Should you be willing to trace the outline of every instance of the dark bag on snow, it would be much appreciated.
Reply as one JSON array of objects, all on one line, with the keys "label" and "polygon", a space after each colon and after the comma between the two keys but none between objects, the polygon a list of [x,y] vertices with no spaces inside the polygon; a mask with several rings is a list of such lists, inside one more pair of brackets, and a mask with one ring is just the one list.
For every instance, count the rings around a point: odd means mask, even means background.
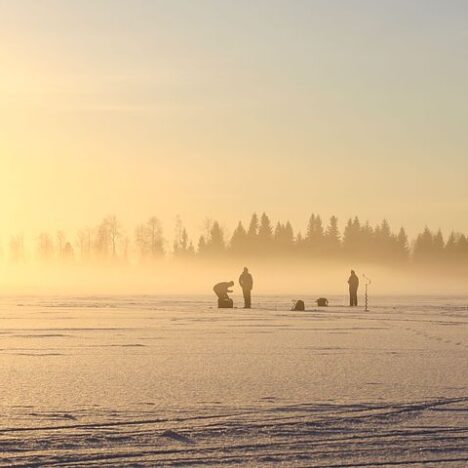
[{"label": "dark bag on snow", "polygon": [[316,302],[319,307],[324,307],[328,306],[329,303],[327,298],[321,297],[317,299]]},{"label": "dark bag on snow", "polygon": [[225,299],[220,299],[222,298],[218,299],[218,308],[233,308],[233,301],[231,298]]},{"label": "dark bag on snow", "polygon": [[294,311],[305,311],[305,304],[303,300],[297,300],[294,305],[292,309]]}]

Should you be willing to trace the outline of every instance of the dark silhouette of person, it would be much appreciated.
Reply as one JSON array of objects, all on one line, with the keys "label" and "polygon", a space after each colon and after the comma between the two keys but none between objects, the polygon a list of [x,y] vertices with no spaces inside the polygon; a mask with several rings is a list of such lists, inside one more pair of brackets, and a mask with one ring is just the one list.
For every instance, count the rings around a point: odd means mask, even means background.
[{"label": "dark silhouette of person", "polygon": [[241,287],[243,292],[244,302],[244,308],[251,308],[251,291],[253,288],[253,277],[249,272],[246,266],[243,271],[239,278],[239,283]]},{"label": "dark silhouette of person", "polygon": [[229,282],[221,282],[217,284],[213,287],[213,291],[214,291],[218,298],[218,308],[233,308],[233,303],[232,299],[227,294],[234,292],[230,288],[234,287],[234,280]]},{"label": "dark silhouette of person", "polygon": [[351,274],[348,280],[349,287],[350,301],[350,305],[351,307],[356,306],[358,305],[357,292],[359,285],[359,279],[354,270],[351,270]]}]

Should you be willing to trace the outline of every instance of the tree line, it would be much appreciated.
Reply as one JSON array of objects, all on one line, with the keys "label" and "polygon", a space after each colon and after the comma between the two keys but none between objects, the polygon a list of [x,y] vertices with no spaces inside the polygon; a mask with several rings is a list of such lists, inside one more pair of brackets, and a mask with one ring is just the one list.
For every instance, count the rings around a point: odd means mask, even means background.
[{"label": "tree line", "polygon": [[[246,226],[240,220],[230,237],[218,221],[206,221],[203,234],[194,243],[179,218],[177,219],[174,238],[172,245],[166,240],[161,222],[154,216],[137,226],[131,234],[126,231],[116,216],[107,216],[96,227],[80,230],[70,239],[61,230],[52,235],[44,231],[35,238],[34,256],[42,262],[56,261],[85,263],[93,261],[112,262],[127,262],[133,257],[145,262],[156,261],[168,256],[178,259],[217,259],[225,257],[254,258],[338,259],[385,263],[407,263],[448,262],[463,263],[468,260],[468,238],[465,234],[452,232],[446,240],[440,230],[433,232],[427,227],[410,242],[404,228],[393,231],[386,219],[374,226],[360,221],[358,217],[350,218],[341,232],[337,217],[332,215],[325,224],[319,214],[311,214],[304,230],[295,232],[289,221],[273,223],[267,214],[263,212],[262,216],[252,215]],[[18,235],[11,238],[3,257],[14,262],[21,262],[27,257],[23,236]]]}]

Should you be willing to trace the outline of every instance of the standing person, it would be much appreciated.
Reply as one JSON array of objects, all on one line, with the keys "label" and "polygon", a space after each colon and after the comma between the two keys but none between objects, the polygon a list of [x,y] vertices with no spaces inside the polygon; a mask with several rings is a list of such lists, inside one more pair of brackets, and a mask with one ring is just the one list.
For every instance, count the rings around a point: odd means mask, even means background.
[{"label": "standing person", "polygon": [[349,287],[350,301],[350,305],[351,307],[356,306],[358,305],[357,292],[359,285],[359,279],[354,270],[351,270],[351,274],[348,280]]},{"label": "standing person", "polygon": [[253,277],[249,272],[247,267],[244,267],[243,273],[239,276],[239,283],[243,291],[244,301],[244,308],[251,308],[251,291],[253,287]]}]

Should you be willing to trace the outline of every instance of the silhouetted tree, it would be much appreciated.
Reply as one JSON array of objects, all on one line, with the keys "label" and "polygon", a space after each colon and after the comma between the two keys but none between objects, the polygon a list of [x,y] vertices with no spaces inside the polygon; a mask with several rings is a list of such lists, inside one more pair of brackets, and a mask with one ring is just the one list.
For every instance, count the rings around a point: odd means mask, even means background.
[{"label": "silhouetted tree", "polygon": [[280,246],[282,242],[283,233],[284,227],[280,222],[277,222],[274,233],[274,239],[277,246]]},{"label": "silhouetted tree", "polygon": [[256,237],[258,233],[259,222],[258,221],[258,216],[254,213],[251,218],[251,219],[248,230],[248,234],[249,238],[256,238]]},{"label": "silhouetted tree", "polygon": [[445,256],[449,261],[453,261],[456,257],[457,254],[458,234],[452,231],[447,240],[445,248]]},{"label": "silhouetted tree", "polygon": [[409,248],[408,237],[404,228],[402,226],[397,237],[397,241],[398,255],[399,260],[407,261],[408,260],[409,252]]},{"label": "silhouetted tree", "polygon": [[274,238],[274,250],[276,254],[284,255],[291,255],[295,252],[294,239],[294,234],[293,229],[291,224],[288,220],[285,225],[278,222],[275,229]]},{"label": "silhouetted tree", "polygon": [[77,235],[77,239],[76,243],[81,261],[87,261],[91,258],[92,244],[92,233],[91,229],[85,229],[79,231]]},{"label": "silhouetted tree", "polygon": [[251,255],[257,254],[258,240],[259,221],[256,213],[254,213],[251,218],[247,232],[247,237],[246,241],[247,252]]},{"label": "silhouetted tree", "polygon": [[[259,218],[253,213],[246,231],[242,222],[238,223],[227,245],[225,232],[217,221],[205,220],[203,234],[200,238],[196,252],[186,230],[178,217],[173,246],[174,259],[189,256],[204,258],[220,258],[224,255],[243,257],[260,255],[307,258],[322,255],[326,258],[355,258],[361,261],[373,261],[382,264],[412,260],[416,263],[425,262],[448,262],[465,266],[468,261],[468,240],[466,234],[452,232],[446,242],[440,229],[434,233],[427,227],[416,238],[410,248],[407,234],[403,226],[395,234],[386,219],[373,228],[368,222],[362,224],[357,216],[348,220],[341,238],[337,217],[331,216],[325,232],[319,214],[312,214],[308,221],[305,236],[295,235],[291,223],[278,221],[273,229],[268,215],[264,212]],[[136,228],[134,243],[129,240],[115,216],[108,216],[93,230],[88,229],[80,230],[73,246],[62,231],[58,231],[54,239],[44,231],[38,236],[36,245],[37,259],[70,261],[75,258],[82,261],[91,260],[93,252],[98,260],[112,259],[127,260],[132,251],[136,251],[144,258],[158,258],[164,255],[164,241],[161,223],[154,216]],[[22,236],[11,237],[9,248],[9,258],[16,262],[25,259],[25,245]]]},{"label": "silhouetted tree", "polygon": [[435,261],[440,261],[442,260],[444,256],[445,242],[441,230],[439,229],[437,233],[433,236],[433,243],[432,260]]},{"label": "silhouetted tree", "polygon": [[349,256],[356,256],[360,255],[362,250],[361,245],[361,226],[358,217],[353,218],[355,219],[349,219],[343,233],[343,239],[342,244],[344,253],[345,253]]},{"label": "silhouetted tree", "polygon": [[271,222],[268,216],[264,212],[260,219],[260,223],[257,236],[258,242],[258,249],[261,254],[271,253],[272,248],[273,234],[273,229],[271,225]]},{"label": "silhouetted tree", "polygon": [[24,261],[25,257],[24,240],[23,235],[16,235],[11,238],[9,247],[10,253],[10,257],[11,261],[15,263]]},{"label": "silhouetted tree", "polygon": [[64,232],[59,230],[56,235],[56,252],[58,260],[69,263],[74,259],[74,250],[72,244],[68,241]]},{"label": "silhouetted tree", "polygon": [[184,257],[189,253],[190,249],[190,241],[188,235],[188,234],[185,228],[183,228],[178,238],[175,240],[174,245],[174,254],[175,256]]},{"label": "silhouetted tree", "polygon": [[429,228],[426,226],[423,232],[417,236],[414,246],[413,253],[414,260],[417,262],[426,261],[430,260],[433,249],[433,235]]},{"label": "silhouetted tree", "polygon": [[74,250],[71,243],[68,241],[66,241],[63,248],[61,258],[61,260],[68,263],[73,261],[74,259]]},{"label": "silhouetted tree", "polygon": [[63,258],[65,246],[67,241],[66,240],[65,234],[63,231],[59,230],[56,234],[56,245],[57,255],[59,259]]},{"label": "silhouetted tree", "polygon": [[449,237],[446,243],[445,248],[445,253],[444,257],[451,263],[465,264],[468,259],[468,239],[464,234],[452,232]]},{"label": "silhouetted tree", "polygon": [[305,241],[306,249],[308,253],[315,256],[323,252],[324,244],[324,231],[321,218],[319,215],[312,214],[309,219],[308,225],[307,225]]},{"label": "silhouetted tree", "polygon": [[118,242],[122,236],[122,231],[120,223],[116,217],[117,216],[108,216],[99,224],[96,230],[96,234],[94,240],[94,250],[98,258],[103,259],[111,258],[116,259],[118,255]]},{"label": "silhouetted tree", "polygon": [[107,219],[104,219],[97,228],[95,237],[94,238],[94,249],[97,257],[102,260],[107,259],[110,254],[111,250],[111,244],[109,226]]},{"label": "silhouetted tree", "polygon": [[200,256],[204,256],[206,253],[206,241],[204,236],[202,234],[199,239],[197,249],[197,254]]},{"label": "silhouetted tree", "polygon": [[374,230],[367,220],[366,223],[362,226],[360,230],[359,241],[358,245],[359,247],[360,257],[364,260],[370,260],[374,258],[375,254],[375,237]]},{"label": "silhouetted tree", "polygon": [[[105,221],[107,224],[110,242],[112,257],[115,258],[117,257],[117,243],[120,238],[122,234],[121,230],[121,226],[119,222],[115,216],[109,216]],[[155,217],[154,219],[157,221]]]},{"label": "silhouetted tree", "polygon": [[230,248],[231,252],[235,255],[244,255],[248,252],[247,237],[247,233],[243,226],[240,220],[237,226],[233,233],[230,244]]},{"label": "silhouetted tree", "polygon": [[396,239],[392,234],[391,229],[388,222],[384,219],[381,224],[375,227],[374,234],[374,259],[381,261],[387,258],[390,258],[394,252],[394,245],[396,245]]},{"label": "silhouetted tree", "polygon": [[285,244],[289,250],[291,249],[294,242],[294,232],[291,223],[287,221],[284,227],[284,240]]},{"label": "silhouetted tree", "polygon": [[331,255],[337,254],[340,249],[341,245],[341,237],[338,226],[338,221],[337,217],[333,216],[329,219],[329,224],[326,231],[324,238],[324,248],[327,254],[333,254]]},{"label": "silhouetted tree", "polygon": [[162,257],[164,254],[164,243],[162,226],[159,220],[154,216],[149,218],[147,222],[137,227],[135,234],[135,239],[141,256],[154,259]]},{"label": "silhouetted tree", "polygon": [[39,258],[41,261],[45,261],[47,262],[52,260],[54,256],[54,247],[52,239],[50,235],[46,232],[42,232],[39,236],[37,249]]},{"label": "silhouetted tree", "polygon": [[194,252],[193,245],[190,241],[187,231],[183,226],[181,221],[178,216],[176,223],[175,237],[174,242],[173,249],[174,257],[179,258],[187,258],[193,256]]},{"label": "silhouetted tree", "polygon": [[218,256],[224,253],[225,249],[224,233],[222,228],[216,220],[212,225],[209,233],[209,237],[205,247],[207,255],[214,256]]},{"label": "silhouetted tree", "polygon": [[260,220],[260,225],[258,231],[258,238],[263,242],[268,241],[268,242],[272,240],[272,236],[273,232],[270,220],[266,213],[263,213]]},{"label": "silhouetted tree", "polygon": [[[306,242],[301,232],[298,232],[296,236],[295,235],[294,248],[294,252],[295,256],[297,256],[301,257],[304,253],[306,251],[305,246]],[[323,247],[324,246],[320,247],[323,248]]]}]

